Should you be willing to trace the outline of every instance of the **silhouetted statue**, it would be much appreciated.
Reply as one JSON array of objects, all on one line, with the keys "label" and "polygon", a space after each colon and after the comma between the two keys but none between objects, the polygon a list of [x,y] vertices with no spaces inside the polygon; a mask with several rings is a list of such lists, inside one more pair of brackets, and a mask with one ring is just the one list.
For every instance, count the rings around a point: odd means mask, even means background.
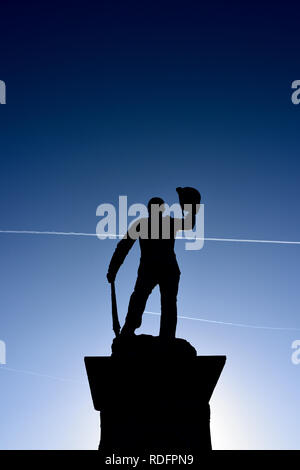
[{"label": "silhouetted statue", "polygon": [[[152,198],[148,205],[149,217],[138,219],[129,229],[126,235],[118,244],[110,264],[107,277],[112,287],[112,300],[113,328],[116,334],[112,347],[111,357],[86,357],[85,362],[95,410],[100,410],[101,422],[101,439],[99,447],[101,457],[105,463],[123,463],[130,456],[135,456],[140,468],[148,468],[149,458],[158,455],[163,459],[172,456],[188,456],[196,463],[200,463],[203,453],[212,449],[210,430],[210,409],[209,402],[225,363],[226,356],[197,356],[197,351],[188,341],[175,337],[177,317],[177,309],[176,302],[180,273],[174,250],[175,237],[178,230],[193,228],[201,197],[198,191],[192,188],[177,188],[183,218],[163,216],[166,206],[161,198]],[[118,270],[136,239],[140,239],[141,257],[136,284],[130,299],[126,321],[121,333],[118,318],[114,282]],[[134,335],[135,329],[140,326],[148,297],[155,285],[159,285],[161,294],[161,317],[160,336],[142,335]]]},{"label": "silhouetted statue", "polygon": [[[111,260],[107,275],[108,281],[113,284],[117,273],[134,243],[137,238],[139,239],[141,255],[137,278],[133,293],[130,298],[125,324],[121,331],[121,336],[132,336],[136,328],[140,327],[147,300],[155,286],[159,285],[161,297],[161,312],[160,337],[167,339],[175,338],[177,319],[177,296],[180,273],[174,249],[176,234],[182,230],[190,230],[195,227],[196,215],[200,207],[201,195],[195,188],[176,188],[183,214],[183,218],[174,218],[170,216],[163,216],[165,204],[161,198],[155,197],[148,202],[148,218],[141,218],[131,226],[124,237],[118,244]],[[184,216],[184,210],[188,213]]]}]

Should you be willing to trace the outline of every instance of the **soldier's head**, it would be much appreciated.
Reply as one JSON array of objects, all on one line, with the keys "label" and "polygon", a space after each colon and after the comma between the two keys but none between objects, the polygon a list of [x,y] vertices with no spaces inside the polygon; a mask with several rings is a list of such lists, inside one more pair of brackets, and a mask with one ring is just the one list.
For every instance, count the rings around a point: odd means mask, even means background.
[{"label": "soldier's head", "polygon": [[165,205],[164,200],[158,197],[154,197],[150,199],[147,206],[148,208],[148,213],[151,218],[151,213],[154,213],[151,211],[155,211],[155,213],[163,213],[165,209]]}]

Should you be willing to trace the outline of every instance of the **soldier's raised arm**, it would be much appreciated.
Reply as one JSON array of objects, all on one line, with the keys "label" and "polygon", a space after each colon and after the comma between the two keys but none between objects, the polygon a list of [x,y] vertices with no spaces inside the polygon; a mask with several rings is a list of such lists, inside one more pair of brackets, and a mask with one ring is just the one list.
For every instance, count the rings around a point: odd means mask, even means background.
[{"label": "soldier's raised arm", "polygon": [[[194,188],[188,187],[183,188],[179,187],[176,190],[178,194],[180,204],[182,209],[183,216],[182,220],[178,218],[174,219],[174,226],[175,232],[182,230],[193,230],[196,222],[196,215],[199,211],[200,207],[201,197],[199,191]],[[183,212],[187,212],[186,216]]]}]

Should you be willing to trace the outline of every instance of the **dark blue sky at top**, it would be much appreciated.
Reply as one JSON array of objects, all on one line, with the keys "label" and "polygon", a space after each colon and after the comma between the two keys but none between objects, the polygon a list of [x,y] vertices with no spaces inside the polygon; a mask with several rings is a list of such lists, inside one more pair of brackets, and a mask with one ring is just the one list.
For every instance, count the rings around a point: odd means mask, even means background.
[{"label": "dark blue sky at top", "polygon": [[[271,172],[281,176],[284,188],[291,186],[286,180],[299,164],[293,150],[285,160],[289,173],[282,167],[283,153],[287,154],[287,142],[294,150],[297,142],[298,109],[290,103],[290,82],[297,77],[297,55],[299,11],[282,3],[241,5],[237,2],[216,2],[212,5],[193,2],[183,6],[181,2],[63,2],[59,4],[54,2],[11,2],[2,6],[1,43],[1,78],[7,82],[7,99],[9,104],[1,113],[2,192],[11,209],[4,219],[11,225],[21,197],[23,210],[18,210],[18,223],[35,225],[35,219],[28,219],[28,209],[33,207],[32,215],[42,211],[46,215],[38,214],[42,225],[61,225],[69,206],[70,224],[76,221],[75,206],[83,209],[76,229],[90,213],[84,202],[92,191],[93,204],[112,199],[117,194],[129,194],[135,201],[151,196],[142,192],[145,174],[158,193],[166,180],[175,187],[180,179],[200,184],[203,189],[204,202],[215,201],[215,194],[208,198],[214,184],[222,194],[222,204],[235,198],[230,189],[232,177],[238,186],[248,187],[247,201],[259,204]],[[285,148],[280,148],[275,141],[285,135]],[[265,197],[274,198],[276,188],[272,186]],[[60,201],[56,211],[51,210],[56,201]],[[257,196],[249,193],[257,188]]]},{"label": "dark blue sky at top", "polygon": [[[117,203],[119,195],[128,195],[128,203],[145,202],[155,194],[176,203],[176,186],[196,186],[201,192],[205,210],[205,236],[212,237],[300,240],[299,206],[300,198],[299,128],[300,107],[291,103],[291,82],[299,78],[300,9],[296,2],[129,2],[125,1],[19,2],[2,2],[0,9],[0,79],[7,83],[7,104],[0,107],[0,229],[96,232],[96,207],[103,202]],[[0,234],[1,327],[0,338],[7,342],[8,367],[85,380],[82,359],[85,354],[108,354],[112,337],[108,286],[104,277],[116,242],[85,238],[8,235]],[[178,332],[204,354],[227,354],[228,360],[215,413],[219,420],[229,417],[234,431],[219,434],[218,447],[296,447],[299,413],[295,407],[300,371],[290,363],[290,346],[298,333],[255,332],[181,321]],[[298,302],[298,246],[277,246],[206,243],[200,252],[186,252],[177,240],[177,250],[182,276],[178,302],[180,314],[241,323],[299,327]],[[2,371],[0,419],[11,424],[1,432],[0,447],[19,448],[95,447],[97,421],[93,414],[86,384],[75,389]],[[136,246],[116,279],[120,316],[123,320],[137,268],[138,251]],[[155,318],[144,317],[145,332],[153,333],[158,326]],[[147,308],[159,311],[159,298],[154,296]],[[91,442],[85,435],[84,419],[89,429],[96,429]],[[58,427],[54,404],[64,418]],[[35,424],[28,432],[26,415],[30,415]],[[78,403],[85,403],[85,414],[80,415]],[[290,432],[279,432],[284,424]],[[234,416],[248,416],[235,421]],[[22,400],[17,394],[22,387]]]}]

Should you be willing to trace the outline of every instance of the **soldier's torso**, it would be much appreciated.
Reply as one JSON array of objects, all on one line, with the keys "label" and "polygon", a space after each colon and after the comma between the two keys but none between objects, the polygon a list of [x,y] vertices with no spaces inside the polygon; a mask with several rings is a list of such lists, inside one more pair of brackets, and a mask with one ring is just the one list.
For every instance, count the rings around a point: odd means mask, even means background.
[{"label": "soldier's torso", "polygon": [[150,218],[148,224],[148,238],[139,237],[139,240],[141,252],[140,267],[148,267],[154,270],[161,270],[165,271],[172,270],[179,270],[175,252],[174,250],[175,244],[174,219],[169,217],[170,225],[169,227],[168,238],[164,238],[167,232],[163,229],[159,228],[159,233],[155,232],[156,238],[151,238],[151,223]]}]

